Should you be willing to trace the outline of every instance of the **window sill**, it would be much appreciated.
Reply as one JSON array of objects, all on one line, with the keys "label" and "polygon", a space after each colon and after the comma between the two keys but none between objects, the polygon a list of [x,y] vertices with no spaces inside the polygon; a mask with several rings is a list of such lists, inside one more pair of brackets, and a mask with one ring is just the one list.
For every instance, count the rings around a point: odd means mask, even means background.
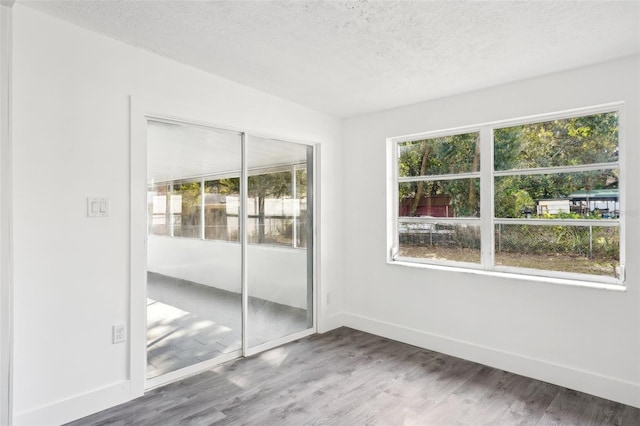
[{"label": "window sill", "polygon": [[572,279],[533,275],[499,271],[479,269],[429,263],[414,262],[403,260],[388,260],[387,264],[392,265],[443,271],[469,274],[511,279],[522,281],[546,283],[547,284],[560,285],[576,287],[590,288],[598,290],[607,290],[621,292],[626,292],[627,287],[623,284],[606,283]]}]

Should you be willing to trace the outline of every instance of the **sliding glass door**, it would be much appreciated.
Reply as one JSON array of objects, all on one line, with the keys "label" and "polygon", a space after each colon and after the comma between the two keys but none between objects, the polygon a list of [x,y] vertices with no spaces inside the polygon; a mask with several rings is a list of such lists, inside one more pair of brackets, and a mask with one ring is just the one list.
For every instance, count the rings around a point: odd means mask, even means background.
[{"label": "sliding glass door", "polygon": [[147,129],[147,379],[158,385],[164,377],[175,378],[244,354],[253,353],[296,337],[313,327],[313,146],[257,137],[241,133],[161,119],[149,119]]},{"label": "sliding glass door", "polygon": [[239,244],[239,171],[241,167],[241,134],[208,128],[148,121],[148,168],[147,307],[147,378],[152,378],[235,352],[239,355],[242,348],[241,250]]},{"label": "sliding glass door", "polygon": [[313,327],[313,294],[312,290],[313,276],[313,161],[313,147],[283,141],[248,136],[247,141],[247,235],[249,243],[247,247],[247,288],[248,292],[247,343],[251,347],[268,343]]}]

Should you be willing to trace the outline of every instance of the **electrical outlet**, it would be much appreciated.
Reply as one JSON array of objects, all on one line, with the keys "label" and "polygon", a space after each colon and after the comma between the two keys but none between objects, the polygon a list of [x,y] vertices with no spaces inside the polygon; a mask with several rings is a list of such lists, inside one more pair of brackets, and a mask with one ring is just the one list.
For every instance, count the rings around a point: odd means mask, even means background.
[{"label": "electrical outlet", "polygon": [[127,338],[126,324],[120,324],[118,325],[114,325],[112,330],[113,332],[113,344],[117,343],[126,342]]}]

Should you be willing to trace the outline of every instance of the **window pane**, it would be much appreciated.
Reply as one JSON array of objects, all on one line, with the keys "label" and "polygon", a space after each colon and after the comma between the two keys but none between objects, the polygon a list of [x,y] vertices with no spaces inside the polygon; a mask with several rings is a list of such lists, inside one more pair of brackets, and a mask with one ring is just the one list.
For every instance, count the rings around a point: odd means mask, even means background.
[{"label": "window pane", "polygon": [[189,183],[174,184],[171,196],[171,212],[173,216],[173,222],[174,236],[194,238],[200,238],[200,231],[201,219],[200,215],[201,191],[201,187],[200,182],[187,182]]},{"label": "window pane", "polygon": [[528,217],[556,219],[561,218],[588,219],[600,219],[615,218],[619,217],[618,169],[571,173],[562,173],[538,175],[505,176],[495,177],[495,216],[499,218],[521,218]]},{"label": "window pane", "polygon": [[479,217],[480,205],[479,178],[471,179],[459,179],[443,181],[427,181],[399,183],[399,217]]},{"label": "window pane", "polygon": [[156,235],[169,235],[168,195],[169,189],[169,185],[152,185],[149,186],[148,193],[148,218],[149,234]]},{"label": "window pane", "polygon": [[296,170],[296,193],[294,197],[294,207],[293,214],[297,217],[296,226],[296,247],[305,248],[307,247],[307,226],[308,222],[307,201],[307,170],[305,166]]},{"label": "window pane", "polygon": [[426,223],[399,223],[399,256],[406,257],[435,260],[441,260],[480,263],[480,227],[475,225],[461,224]]},{"label": "window pane", "polygon": [[[313,233],[310,225],[303,230],[307,235],[302,237],[309,249],[293,249],[299,229],[296,225],[300,205],[298,196],[304,196],[308,207],[307,221],[312,224],[313,183],[302,178],[312,175],[314,147],[279,140],[246,136],[246,158],[249,172],[247,200],[249,206],[247,235],[251,244],[246,248],[247,271],[246,287],[248,300],[246,315],[247,325],[246,344],[251,347],[311,328],[314,324],[313,307],[314,303],[313,284]],[[300,170],[305,167],[309,168],[308,174]]]},{"label": "window pane", "polygon": [[620,248],[619,227],[585,226],[555,226],[498,224],[495,228],[495,261],[496,265],[586,274],[619,277]]},{"label": "window pane", "polygon": [[522,125],[494,130],[494,164],[495,170],[504,170],[578,165],[613,162],[618,161],[618,113],[610,112],[580,117]]},{"label": "window pane", "polygon": [[238,241],[239,237],[239,177],[205,181],[205,239],[229,241]]},{"label": "window pane", "polygon": [[267,173],[259,175],[249,176],[248,181],[249,198],[247,203],[248,217],[248,239],[249,243],[270,244],[292,246],[293,224],[293,208],[294,201],[291,194],[292,182],[292,172],[281,172]]},{"label": "window pane", "polygon": [[479,171],[479,133],[468,133],[464,134],[400,143],[398,145],[398,169],[400,177],[466,173]]}]

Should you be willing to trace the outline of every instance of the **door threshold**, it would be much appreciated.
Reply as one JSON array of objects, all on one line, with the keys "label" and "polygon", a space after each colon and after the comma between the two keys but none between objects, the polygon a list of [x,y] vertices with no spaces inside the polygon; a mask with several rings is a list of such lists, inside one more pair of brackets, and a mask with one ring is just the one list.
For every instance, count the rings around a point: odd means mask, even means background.
[{"label": "door threshold", "polygon": [[242,350],[239,350],[218,356],[209,360],[204,361],[176,370],[168,372],[159,376],[148,379],[145,382],[145,392],[164,385],[196,375],[219,365],[223,363],[237,359],[242,357]]},{"label": "door threshold", "polygon": [[315,328],[310,328],[304,330],[287,335],[252,347],[246,348],[244,356],[246,357],[254,355],[268,350],[291,342],[308,336],[316,333]]},{"label": "door threshold", "polygon": [[316,328],[310,328],[246,349],[244,356],[241,349],[230,353],[221,355],[212,359],[205,361],[173,371],[161,375],[150,379],[146,379],[145,384],[145,392],[198,374],[215,367],[223,363],[244,357],[252,356],[291,342],[311,335],[316,333]]}]

